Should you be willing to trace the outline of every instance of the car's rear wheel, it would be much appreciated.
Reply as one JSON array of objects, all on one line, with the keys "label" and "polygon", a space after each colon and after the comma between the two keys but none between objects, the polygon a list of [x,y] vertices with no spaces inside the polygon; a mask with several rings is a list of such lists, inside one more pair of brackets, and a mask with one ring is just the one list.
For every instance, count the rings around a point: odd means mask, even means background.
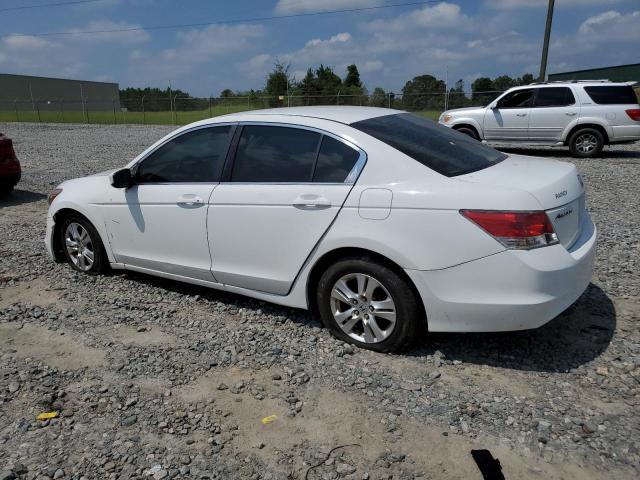
[{"label": "car's rear wheel", "polygon": [[361,257],[341,260],[329,267],[320,278],[317,294],[318,309],[323,322],[337,338],[364,348],[381,352],[397,351],[409,345],[417,336],[421,318],[421,308],[414,292],[403,278],[390,268],[372,259]]},{"label": "car's rear wheel", "polygon": [[94,275],[104,272],[108,267],[108,259],[101,240],[98,233],[90,222],[81,216],[72,216],[64,219],[59,230],[60,242],[66,258],[72,267],[81,272]]},{"label": "car's rear wheel", "polygon": [[601,132],[592,128],[584,128],[573,133],[569,140],[569,147],[572,154],[574,156],[582,158],[591,158],[600,154],[604,146],[604,138]]},{"label": "car's rear wheel", "polygon": [[479,139],[477,132],[473,128],[469,127],[459,127],[461,128],[456,128],[457,131],[473,138],[476,140],[480,140]]}]

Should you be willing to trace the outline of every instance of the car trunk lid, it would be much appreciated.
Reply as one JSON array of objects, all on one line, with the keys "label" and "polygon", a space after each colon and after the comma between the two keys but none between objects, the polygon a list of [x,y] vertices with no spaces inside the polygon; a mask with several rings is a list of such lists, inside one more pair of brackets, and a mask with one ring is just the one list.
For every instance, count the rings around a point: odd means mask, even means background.
[{"label": "car trunk lid", "polygon": [[483,170],[456,177],[460,181],[526,191],[535,198],[549,217],[553,225],[559,240],[568,249],[580,235],[583,213],[585,209],[584,187],[574,164],[559,161],[515,155],[510,155],[507,159],[493,166]]}]

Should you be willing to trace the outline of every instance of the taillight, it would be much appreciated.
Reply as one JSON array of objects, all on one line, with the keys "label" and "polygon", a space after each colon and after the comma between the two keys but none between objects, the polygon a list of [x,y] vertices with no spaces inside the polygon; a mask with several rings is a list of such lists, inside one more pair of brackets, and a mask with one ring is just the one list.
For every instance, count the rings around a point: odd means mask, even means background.
[{"label": "taillight", "polygon": [[626,110],[625,110],[627,114],[632,120],[636,121],[640,121],[640,109],[628,109]]},{"label": "taillight", "polygon": [[56,188],[49,193],[48,198],[48,204],[51,205],[52,203],[59,194],[62,193],[63,190],[59,188]]},{"label": "taillight", "polygon": [[546,213],[542,211],[499,211],[477,210],[459,210],[462,215],[479,226],[507,248],[512,249],[530,249],[559,243],[553,227]]}]

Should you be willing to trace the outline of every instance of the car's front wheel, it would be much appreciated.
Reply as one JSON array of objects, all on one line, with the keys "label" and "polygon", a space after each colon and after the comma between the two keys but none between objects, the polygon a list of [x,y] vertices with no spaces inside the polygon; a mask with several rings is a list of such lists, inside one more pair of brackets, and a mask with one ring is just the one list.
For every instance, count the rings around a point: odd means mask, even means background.
[{"label": "car's front wheel", "polygon": [[60,242],[66,258],[73,268],[81,272],[89,274],[98,274],[104,272],[108,267],[108,260],[101,240],[98,233],[90,222],[81,216],[73,216],[64,219],[59,230]]},{"label": "car's front wheel", "polygon": [[367,257],[343,259],[329,267],[320,278],[317,294],[318,308],[323,322],[337,338],[364,348],[381,352],[397,351],[409,345],[417,336],[421,319],[421,309],[416,295],[404,279],[393,270],[385,265]]},{"label": "car's front wheel", "polygon": [[585,128],[577,131],[569,138],[569,147],[571,152],[575,157],[584,158],[591,158],[597,156],[602,150],[604,146],[604,138],[601,132],[592,128]]}]

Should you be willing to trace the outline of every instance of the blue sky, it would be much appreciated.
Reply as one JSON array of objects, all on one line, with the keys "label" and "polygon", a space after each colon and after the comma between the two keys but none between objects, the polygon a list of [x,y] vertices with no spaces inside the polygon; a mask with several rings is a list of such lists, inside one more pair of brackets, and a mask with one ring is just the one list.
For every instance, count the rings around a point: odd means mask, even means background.
[{"label": "blue sky", "polygon": [[[0,0],[0,73],[12,73],[119,82],[120,86],[173,86],[201,96],[216,95],[225,88],[239,89],[260,88],[276,60],[290,64],[291,71],[299,80],[309,66],[330,65],[343,77],[346,65],[355,62],[369,91],[378,86],[398,92],[412,76],[427,73],[443,78],[448,67],[450,82],[462,77],[468,85],[477,76],[518,75],[538,72],[547,0],[505,0],[449,1],[368,11],[256,22],[237,22],[198,27],[163,30],[147,30],[89,35],[39,36],[25,34],[114,29],[274,16],[377,5],[405,3],[399,0],[98,0],[83,4],[1,12],[10,7],[60,2],[55,0]],[[640,62],[640,0],[556,0],[548,72]]]}]

